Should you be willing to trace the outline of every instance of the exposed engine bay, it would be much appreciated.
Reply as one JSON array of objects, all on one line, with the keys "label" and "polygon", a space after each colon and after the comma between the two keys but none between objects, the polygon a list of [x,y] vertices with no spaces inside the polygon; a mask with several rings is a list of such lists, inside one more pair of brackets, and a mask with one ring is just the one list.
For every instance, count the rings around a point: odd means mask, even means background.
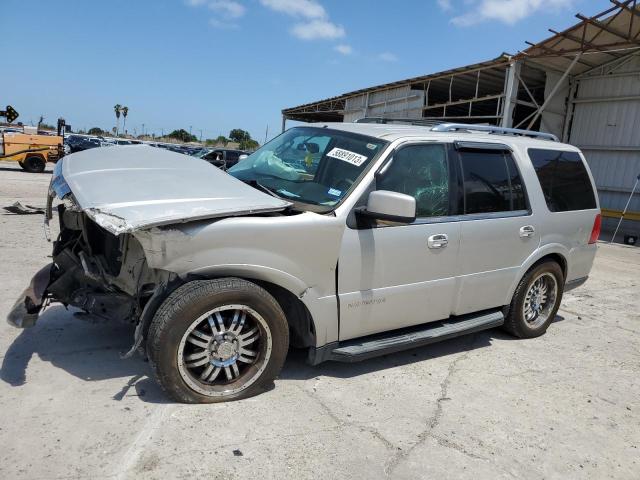
[{"label": "exposed engine bay", "polygon": [[60,224],[60,233],[53,247],[53,265],[50,272],[50,282],[46,290],[46,298],[79,308],[87,312],[104,318],[135,322],[139,318],[146,303],[160,284],[165,284],[170,280],[171,273],[148,268],[144,252],[140,244],[133,235],[123,234],[116,236],[99,226],[84,213],[69,206],[69,203],[60,203],[57,208]]}]

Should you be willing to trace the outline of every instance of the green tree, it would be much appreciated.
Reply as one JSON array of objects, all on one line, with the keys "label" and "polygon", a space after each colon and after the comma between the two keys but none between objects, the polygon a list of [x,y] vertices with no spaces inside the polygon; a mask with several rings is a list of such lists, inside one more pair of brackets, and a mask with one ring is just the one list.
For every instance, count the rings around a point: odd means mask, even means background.
[{"label": "green tree", "polygon": [[126,106],[125,106],[121,108],[121,110],[123,117],[123,130],[126,135],[126,119],[128,114],[129,108]]},{"label": "green tree", "polygon": [[102,130],[101,128],[97,127],[93,127],[88,130],[88,134],[91,135],[101,136],[108,135],[108,132]]},{"label": "green tree", "polygon": [[183,129],[178,129],[168,134],[168,138],[173,138],[179,140],[183,142],[195,142],[198,140],[196,136],[191,134],[187,131]]},{"label": "green tree", "polygon": [[234,129],[230,131],[229,135],[229,139],[234,142],[240,144],[244,141],[252,140],[250,135],[247,131],[240,129]]},{"label": "green tree", "polygon": [[257,141],[250,138],[239,142],[239,148],[242,150],[247,150],[251,151],[256,150],[260,146],[258,142]]},{"label": "green tree", "polygon": [[122,107],[120,104],[116,104],[114,107],[114,111],[116,116],[117,122],[115,129],[115,133],[117,137],[118,136],[119,126],[119,121]]}]

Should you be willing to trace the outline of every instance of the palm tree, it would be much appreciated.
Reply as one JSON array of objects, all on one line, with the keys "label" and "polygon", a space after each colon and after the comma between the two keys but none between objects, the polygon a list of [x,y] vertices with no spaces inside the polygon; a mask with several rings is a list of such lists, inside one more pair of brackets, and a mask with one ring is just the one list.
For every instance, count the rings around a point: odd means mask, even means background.
[{"label": "palm tree", "polygon": [[117,119],[116,130],[116,137],[118,136],[119,124],[119,120],[122,107],[120,104],[116,104],[114,107],[115,114]]},{"label": "palm tree", "polygon": [[129,107],[125,106],[121,108],[121,109],[123,117],[123,130],[126,135],[126,118],[128,114],[128,108]]}]

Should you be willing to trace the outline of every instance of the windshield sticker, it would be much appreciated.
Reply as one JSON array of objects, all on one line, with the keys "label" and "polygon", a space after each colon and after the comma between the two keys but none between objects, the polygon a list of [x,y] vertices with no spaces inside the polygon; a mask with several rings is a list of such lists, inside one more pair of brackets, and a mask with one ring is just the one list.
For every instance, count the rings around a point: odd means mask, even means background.
[{"label": "windshield sticker", "polygon": [[338,148],[333,148],[327,155],[327,156],[338,159],[359,167],[369,158],[351,151]]},{"label": "windshield sticker", "polygon": [[367,148],[371,150],[375,150],[377,147],[377,145],[376,144],[368,143],[366,146]]},{"label": "windshield sticker", "polygon": [[342,191],[332,188],[331,187],[328,191],[328,194],[334,196],[339,197],[342,193]]},{"label": "windshield sticker", "polygon": [[278,191],[276,192],[279,193],[285,196],[295,198],[300,198],[300,195],[298,195],[283,189],[276,190]]}]

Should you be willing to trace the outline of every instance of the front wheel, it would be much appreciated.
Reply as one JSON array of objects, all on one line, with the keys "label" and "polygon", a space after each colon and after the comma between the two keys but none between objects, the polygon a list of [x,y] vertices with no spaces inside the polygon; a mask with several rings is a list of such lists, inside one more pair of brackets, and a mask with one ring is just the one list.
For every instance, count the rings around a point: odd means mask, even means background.
[{"label": "front wheel", "polygon": [[147,338],[147,349],[150,361],[160,384],[172,399],[186,403],[213,403],[249,397],[263,391],[279,373],[286,357],[289,341],[286,317],[276,300],[266,291],[254,283],[234,278],[190,282],[175,290],[158,309],[150,326]]},{"label": "front wheel", "polygon": [[564,277],[561,267],[555,261],[547,261],[533,267],[526,273],[516,289],[505,320],[504,327],[509,333],[521,338],[533,338],[543,335],[554,318],[559,308],[563,293]]}]

